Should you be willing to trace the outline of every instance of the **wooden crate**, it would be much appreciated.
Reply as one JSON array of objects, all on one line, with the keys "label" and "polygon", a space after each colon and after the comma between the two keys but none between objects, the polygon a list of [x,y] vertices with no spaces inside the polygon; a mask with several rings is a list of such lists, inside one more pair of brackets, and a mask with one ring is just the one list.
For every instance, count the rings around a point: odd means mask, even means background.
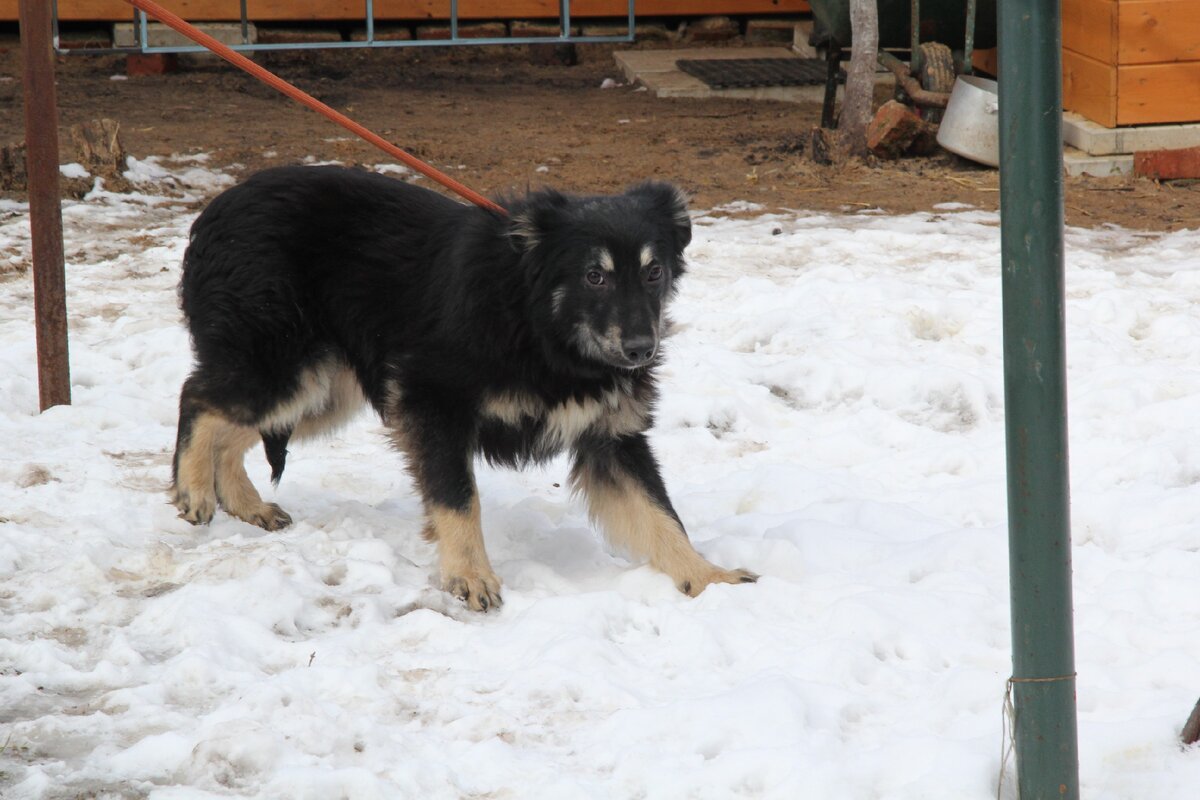
[{"label": "wooden crate", "polygon": [[[810,10],[807,0],[635,0],[635,11],[638,16],[691,16],[721,14],[793,14]],[[248,0],[247,17],[254,22],[352,20],[363,19],[365,11],[365,0]],[[459,0],[459,19],[531,19],[558,18],[559,0]],[[64,21],[129,21],[133,14],[132,6],[123,0],[58,0],[59,18]],[[376,20],[414,20],[449,19],[451,0],[374,0],[374,11]],[[240,19],[240,0],[155,0],[188,21],[232,21]],[[627,0],[572,0],[571,13],[574,18],[623,17],[627,14]],[[0,0],[0,21],[15,21],[18,17],[18,0]]]},{"label": "wooden crate", "polygon": [[1063,106],[1107,127],[1142,124],[1200,122],[1200,0],[1062,0],[1063,30]]}]

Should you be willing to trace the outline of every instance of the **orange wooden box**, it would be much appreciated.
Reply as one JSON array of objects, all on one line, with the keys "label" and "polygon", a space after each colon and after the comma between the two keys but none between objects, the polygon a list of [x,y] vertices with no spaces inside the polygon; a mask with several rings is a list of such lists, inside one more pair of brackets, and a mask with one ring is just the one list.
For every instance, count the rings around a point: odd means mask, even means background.
[{"label": "orange wooden box", "polygon": [[1108,127],[1142,124],[1200,122],[1200,0],[1062,0],[1064,107]]},{"label": "orange wooden box", "polygon": [[[798,13],[809,10],[808,0],[635,0],[635,13],[639,16],[684,16],[718,14],[769,14]],[[248,0],[247,16],[253,22],[363,19],[365,11],[365,0]],[[459,0],[460,19],[515,19],[558,18],[559,0]],[[59,18],[64,21],[124,22],[133,18],[132,6],[122,0],[58,0]],[[450,0],[374,0],[374,15],[377,20],[408,20],[449,19]],[[160,4],[189,21],[235,21],[240,19],[240,0],[158,0]],[[571,13],[574,18],[603,17],[623,17],[627,12],[627,0],[572,0]],[[19,0],[0,0],[0,21],[17,20]]]}]

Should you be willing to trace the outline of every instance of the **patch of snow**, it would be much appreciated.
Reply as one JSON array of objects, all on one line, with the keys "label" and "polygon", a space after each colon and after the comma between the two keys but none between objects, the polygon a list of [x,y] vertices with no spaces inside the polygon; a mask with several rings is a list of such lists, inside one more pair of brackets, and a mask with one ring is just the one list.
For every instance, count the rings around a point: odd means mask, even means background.
[{"label": "patch of snow", "polygon": [[82,165],[78,163],[69,163],[58,166],[60,173],[64,178],[73,179],[81,179],[90,177],[91,173]]},{"label": "patch of snow", "polygon": [[[420,537],[422,510],[403,467],[368,414],[335,439],[295,445],[284,482],[272,492],[265,461],[250,453],[249,475],[297,520],[290,529],[269,534],[219,513],[210,527],[190,527],[166,501],[180,387],[192,361],[175,294],[195,202],[233,181],[196,163],[131,159],[138,194],[97,191],[64,205],[73,404],[39,414],[30,274],[0,271],[0,737],[0,793],[7,797],[651,797],[994,798],[1000,761],[1000,700],[1010,672],[998,215],[978,209],[906,215],[765,212],[749,202],[695,214],[690,266],[675,303],[654,442],[674,503],[699,550],[714,562],[761,572],[757,585],[714,586],[690,600],[657,571],[611,556],[566,488],[567,459],[524,473],[478,468],[488,550],[506,589],[500,613],[473,615],[436,588],[435,550]],[[1080,751],[1083,795],[1108,800],[1191,796],[1200,784],[1200,750],[1179,748],[1177,732],[1195,701],[1200,654],[1196,512],[1200,490],[1200,231],[1160,234],[1115,229],[1067,230],[1066,278]],[[0,200],[0,259],[28,259],[28,207]]]}]

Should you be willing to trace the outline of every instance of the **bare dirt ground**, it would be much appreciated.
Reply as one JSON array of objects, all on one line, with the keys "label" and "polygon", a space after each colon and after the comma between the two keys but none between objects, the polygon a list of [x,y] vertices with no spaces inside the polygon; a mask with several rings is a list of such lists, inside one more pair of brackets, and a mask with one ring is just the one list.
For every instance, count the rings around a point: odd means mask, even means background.
[{"label": "bare dirt ground", "polygon": [[[629,86],[601,90],[605,78],[621,79],[607,45],[580,46],[577,66],[534,65],[525,47],[278,53],[259,56],[259,62],[334,107],[484,194],[498,194],[547,185],[582,193],[608,192],[647,178],[672,179],[693,193],[698,209],[743,200],[774,208],[848,210],[877,207],[892,214],[930,209],[938,203],[957,202],[993,210],[999,202],[997,173],[948,154],[828,168],[812,162],[807,134],[819,119],[820,105],[724,100],[659,99]],[[124,57],[72,55],[57,60],[60,128],[106,116],[119,121],[126,150],[133,156],[208,153],[216,166],[240,165],[246,172],[306,158],[368,164],[385,163],[389,157],[219,60],[186,64],[173,74],[113,80],[125,74]],[[1157,182],[1122,178],[1069,178],[1066,183],[1067,223],[1087,227],[1109,224],[1163,231],[1200,225],[1200,181]],[[23,139],[19,53],[13,45],[0,54],[0,146]],[[64,162],[73,160],[66,134],[61,136]]]}]

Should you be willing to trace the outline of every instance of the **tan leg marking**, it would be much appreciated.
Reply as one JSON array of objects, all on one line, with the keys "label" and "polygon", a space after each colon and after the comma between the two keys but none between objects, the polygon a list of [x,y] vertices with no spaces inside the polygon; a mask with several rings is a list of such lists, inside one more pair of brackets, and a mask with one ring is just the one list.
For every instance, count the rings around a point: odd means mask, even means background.
[{"label": "tan leg marking", "polygon": [[465,512],[439,506],[429,506],[428,521],[425,533],[426,538],[437,542],[443,588],[466,602],[472,610],[483,611],[501,606],[500,581],[492,569],[484,547],[479,501],[477,495],[472,498],[470,508]]},{"label": "tan leg marking", "polygon": [[277,504],[264,502],[249,478],[244,467],[244,453],[260,440],[260,434],[255,429],[228,424],[216,435],[215,450],[215,463],[216,467],[215,488],[220,505],[230,515],[269,531],[278,530],[292,523],[292,519]]},{"label": "tan leg marking", "polygon": [[623,475],[614,482],[597,478],[585,470],[577,482],[577,488],[583,491],[587,499],[591,518],[597,523],[613,546],[646,560],[653,566],[671,577],[680,591],[694,597],[711,583],[749,583],[758,579],[755,574],[743,569],[725,570],[710,563],[695,550],[682,527],[671,515],[658,506],[636,482]]},{"label": "tan leg marking", "polygon": [[193,524],[205,524],[211,521],[216,508],[215,479],[215,440],[220,431],[227,423],[211,412],[200,412],[193,423],[190,436],[183,446],[183,452],[178,454],[177,473],[173,490],[172,503],[179,509],[181,518]]}]

